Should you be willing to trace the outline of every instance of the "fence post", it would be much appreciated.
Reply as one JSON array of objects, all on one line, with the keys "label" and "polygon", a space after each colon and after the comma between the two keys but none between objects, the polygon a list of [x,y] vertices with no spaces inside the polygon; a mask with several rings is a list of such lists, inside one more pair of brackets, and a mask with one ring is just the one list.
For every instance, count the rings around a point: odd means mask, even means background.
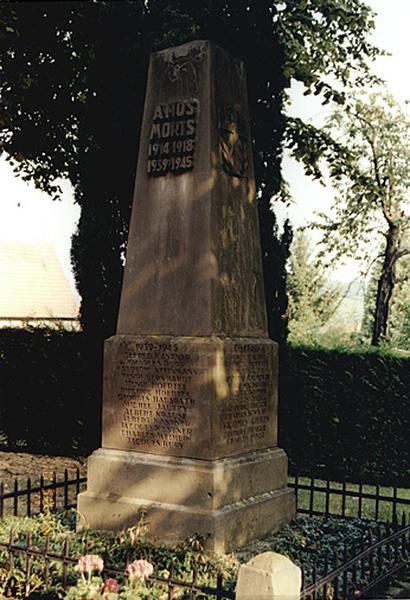
[{"label": "fence post", "polygon": [[286,598],[286,600],[299,600],[302,580],[301,570],[286,557],[273,552],[266,552],[252,558],[247,564],[240,566],[236,588],[236,600],[277,600]]}]

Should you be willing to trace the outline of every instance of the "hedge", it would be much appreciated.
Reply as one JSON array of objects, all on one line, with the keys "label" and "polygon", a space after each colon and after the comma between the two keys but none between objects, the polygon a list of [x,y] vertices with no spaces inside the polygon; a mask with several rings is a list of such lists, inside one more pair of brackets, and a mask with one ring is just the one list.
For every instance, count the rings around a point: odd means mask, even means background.
[{"label": "hedge", "polygon": [[100,365],[102,348],[97,346],[82,333],[37,328],[23,329],[0,329],[0,436],[8,449],[28,449],[33,452],[51,453],[84,454],[99,446],[100,430]]},{"label": "hedge", "polygon": [[290,470],[296,474],[315,474],[330,478],[372,483],[401,484],[410,486],[410,359],[373,350],[331,350],[291,345],[288,349],[285,368],[281,369],[280,394],[280,443],[287,451],[290,461]]},{"label": "hedge", "polygon": [[[280,370],[279,443],[288,453],[291,473],[367,482],[410,484],[410,359],[386,354],[380,351],[331,350],[298,346],[290,346]],[[88,338],[84,333],[37,329],[0,329],[0,436],[11,449],[26,448],[34,452],[59,453],[84,455],[100,445],[101,373],[102,345]]]}]

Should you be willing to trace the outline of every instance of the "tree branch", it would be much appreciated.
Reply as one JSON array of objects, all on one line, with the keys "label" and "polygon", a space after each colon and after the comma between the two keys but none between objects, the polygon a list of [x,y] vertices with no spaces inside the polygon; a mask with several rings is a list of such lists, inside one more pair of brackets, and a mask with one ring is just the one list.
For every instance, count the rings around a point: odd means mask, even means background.
[{"label": "tree branch", "polygon": [[[371,155],[375,177],[376,183],[379,193],[379,197],[382,210],[384,217],[389,224],[393,224],[394,220],[387,210],[384,200],[385,184],[386,178],[382,181],[379,162],[379,157],[376,150],[375,139],[374,135],[372,136],[368,135],[362,126],[362,133],[364,138],[370,146],[371,151]],[[374,128],[371,122],[361,115],[356,112],[351,113],[359,122],[363,123],[374,133]]]},{"label": "tree branch", "polygon": [[395,262],[404,256],[410,254],[410,248],[405,248],[399,251],[395,254]]}]

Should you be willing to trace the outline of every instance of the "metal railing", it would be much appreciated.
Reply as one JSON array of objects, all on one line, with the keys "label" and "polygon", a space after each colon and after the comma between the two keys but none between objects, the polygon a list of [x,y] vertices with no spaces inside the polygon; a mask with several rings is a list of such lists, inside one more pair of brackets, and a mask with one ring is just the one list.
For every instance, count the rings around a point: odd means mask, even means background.
[{"label": "metal railing", "polygon": [[[48,590],[50,586],[57,584],[65,588],[74,582],[76,578],[74,569],[79,557],[73,557],[70,553],[70,540],[66,537],[62,543],[61,552],[50,551],[50,538],[46,536],[44,542],[44,548],[33,547],[31,534],[27,533],[24,545],[15,541],[13,531],[10,535],[8,542],[0,542],[0,558],[3,551],[8,556],[3,558],[3,563],[7,563],[9,573],[15,572],[16,566],[16,557],[22,556],[18,566],[20,580],[27,582],[26,588],[27,597],[30,592],[30,578],[35,568],[38,580],[40,576],[42,589]],[[153,574],[149,579],[148,585],[152,587],[159,587],[166,592],[169,600],[176,597],[177,592],[183,591],[189,594],[189,599],[196,600],[208,598],[235,600],[235,594],[234,590],[224,589],[223,575],[219,572],[215,573],[215,586],[199,584],[200,570],[197,564],[193,566],[190,580],[186,581],[174,578],[174,567],[171,562],[166,577]],[[106,566],[101,574],[106,577],[113,577],[120,581],[126,580],[127,576],[126,570]],[[87,541],[84,545],[83,554],[87,554]],[[10,582],[9,591],[13,592],[13,582]],[[50,571],[50,565],[54,566],[52,575]],[[55,564],[59,565],[59,569],[55,569]],[[41,561],[42,567],[37,566]]]},{"label": "metal railing", "polygon": [[[289,478],[289,486],[295,489],[298,513],[312,516],[367,519],[380,522],[375,534],[370,528],[360,541],[338,553],[326,557],[323,564],[313,566],[309,573],[304,573],[304,584],[301,598],[306,600],[346,598],[357,598],[387,579],[403,567],[409,559],[410,535],[410,525],[406,525],[406,517],[403,511],[400,526],[398,515],[410,505],[410,490],[360,484],[355,485],[311,478]],[[30,477],[23,482],[16,479],[7,483],[0,483],[0,519],[7,515],[28,516],[59,508],[69,509],[75,507],[77,494],[85,487],[86,479],[77,468],[74,475],[65,470],[63,478],[59,480],[54,472],[47,481],[42,475],[34,484]],[[61,564],[60,579],[65,587],[78,557],[70,556],[69,539],[65,540],[60,553],[50,552],[50,540],[46,536],[43,550],[32,546],[29,533],[24,545],[16,543],[11,532],[9,541],[0,543],[0,551],[6,551],[8,564],[12,566],[17,555],[24,555],[24,573],[29,578],[34,561],[43,560],[43,577],[46,587],[50,579],[50,566],[52,562]],[[152,577],[152,584],[165,586],[169,598],[173,597],[175,590],[184,590],[194,598],[235,598],[234,590],[224,589],[221,574],[215,573],[216,586],[198,585],[198,571],[194,568],[190,581],[181,581],[174,578],[172,564],[169,570],[169,577]],[[104,574],[121,578],[126,575],[122,569],[106,568]]]},{"label": "metal railing", "polygon": [[[397,522],[400,516],[410,505],[410,489],[373,485],[340,483],[313,478],[299,477],[289,477],[288,485],[295,490],[297,510],[298,514],[305,514],[311,516],[318,516],[366,519],[382,522]],[[383,489],[390,492],[383,492]]]},{"label": "metal railing", "polygon": [[[356,550],[348,557],[346,545],[341,557],[336,552],[331,559],[326,558],[323,573],[318,575],[317,565],[312,566],[311,583],[304,585],[301,594],[301,600],[329,600],[359,598],[389,579],[398,571],[408,564],[410,545],[410,526],[394,527],[387,525],[377,527],[376,536],[369,530],[369,538],[367,548],[363,537]],[[303,578],[306,580],[306,573]]]},{"label": "metal railing", "polygon": [[[399,515],[410,506],[410,489],[394,487],[388,488],[379,485],[351,484],[334,482],[327,480],[295,476],[289,477],[288,485],[295,490],[297,511],[301,515],[366,519],[383,522],[397,522]],[[7,514],[17,516],[30,516],[48,509],[65,508],[75,508],[77,494],[84,489],[87,480],[77,467],[72,473],[66,469],[62,478],[58,480],[55,471],[47,480],[42,474],[35,482],[31,477],[22,481],[18,479],[0,482],[0,519]],[[382,491],[388,489],[389,493]]]},{"label": "metal railing", "polygon": [[79,468],[76,468],[74,474],[69,476],[69,472],[66,468],[62,479],[58,481],[55,471],[48,481],[42,474],[38,480],[33,482],[32,478],[27,478],[23,483],[16,478],[11,482],[0,482],[0,519],[7,515],[20,516],[31,516],[35,514],[42,513],[45,509],[54,510],[58,508],[68,509],[76,506],[77,496],[84,488],[87,480],[86,477],[81,475]]}]

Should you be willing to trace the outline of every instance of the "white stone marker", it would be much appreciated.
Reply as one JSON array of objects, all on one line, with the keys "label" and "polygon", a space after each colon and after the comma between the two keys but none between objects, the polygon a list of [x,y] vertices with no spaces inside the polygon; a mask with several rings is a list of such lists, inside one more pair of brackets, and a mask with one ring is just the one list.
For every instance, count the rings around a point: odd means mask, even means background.
[{"label": "white stone marker", "polygon": [[236,600],[299,600],[302,580],[301,569],[294,564],[286,557],[273,552],[265,552],[253,558],[247,563],[240,567],[236,589]]}]

